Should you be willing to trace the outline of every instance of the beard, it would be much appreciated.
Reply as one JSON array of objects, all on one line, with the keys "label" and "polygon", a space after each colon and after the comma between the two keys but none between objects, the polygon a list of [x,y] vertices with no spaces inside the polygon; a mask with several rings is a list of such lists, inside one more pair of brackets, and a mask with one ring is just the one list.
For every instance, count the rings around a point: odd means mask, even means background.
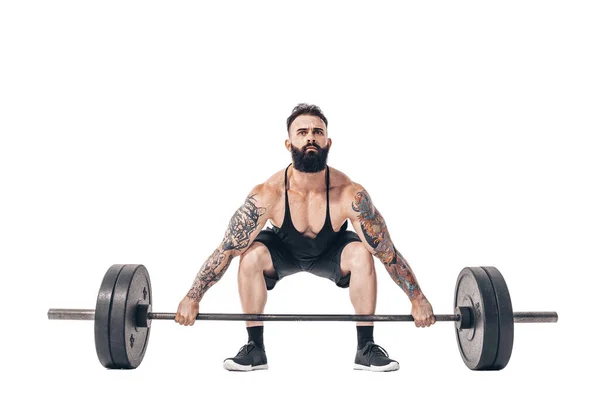
[{"label": "beard", "polygon": [[[324,170],[327,164],[327,158],[329,150],[329,146],[322,148],[317,143],[303,146],[302,149],[297,148],[291,144],[291,151],[294,168],[301,172],[310,173],[315,173]],[[310,146],[314,146],[317,150],[315,151],[309,151],[305,150]]]}]

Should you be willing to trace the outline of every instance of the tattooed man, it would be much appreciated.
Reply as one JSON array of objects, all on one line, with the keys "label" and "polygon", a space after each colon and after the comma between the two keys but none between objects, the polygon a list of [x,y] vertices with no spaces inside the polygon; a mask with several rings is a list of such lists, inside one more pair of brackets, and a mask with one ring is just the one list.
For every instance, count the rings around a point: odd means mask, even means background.
[{"label": "tattooed man", "polygon": [[[431,305],[424,295],[411,268],[393,243],[384,219],[364,187],[353,181],[342,172],[328,166],[326,160],[332,141],[328,138],[327,121],[319,107],[302,103],[296,106],[287,120],[288,138],[284,143],[292,158],[292,163],[252,189],[244,202],[232,217],[221,244],[206,261],[195,278],[192,287],[180,303],[175,321],[183,325],[192,325],[199,310],[199,303],[206,291],[222,277],[234,257],[240,256],[238,275],[239,293],[244,313],[263,313],[268,293],[281,278],[303,271],[332,280],[338,287],[349,288],[349,295],[356,314],[374,314],[376,305],[376,276],[373,255],[379,259],[393,280],[405,293],[412,304],[411,312],[417,327],[427,327],[435,322]],[[386,351],[373,340],[373,322],[357,322],[358,343],[354,368],[373,371],[390,371],[399,369],[398,362],[390,358]],[[247,321],[248,341],[234,357],[224,360],[224,367],[229,370],[244,371],[268,368],[263,337],[263,323],[259,321]],[[349,219],[355,231],[347,230]],[[269,220],[272,227],[262,229]]]}]

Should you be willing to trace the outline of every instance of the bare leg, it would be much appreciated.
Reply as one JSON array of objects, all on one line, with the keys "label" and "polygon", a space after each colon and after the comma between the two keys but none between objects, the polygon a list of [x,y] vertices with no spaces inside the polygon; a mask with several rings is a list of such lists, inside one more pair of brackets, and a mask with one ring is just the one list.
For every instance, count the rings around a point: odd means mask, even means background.
[{"label": "bare leg", "polygon": [[[370,314],[375,314],[377,291],[377,283],[373,256],[361,242],[354,242],[346,245],[342,253],[341,266],[342,272],[347,271],[351,272],[350,285],[350,298],[357,315]],[[358,347],[355,359],[354,369],[381,372],[399,370],[399,362],[389,358],[386,352],[379,345],[366,346],[373,338],[372,331],[373,322],[357,322]]]},{"label": "bare leg", "polygon": [[[255,242],[241,255],[238,273],[238,288],[243,312],[250,314],[263,314],[267,298],[267,291],[263,274],[276,276],[269,252],[265,245],[259,242]],[[262,336],[263,336],[262,321],[245,321],[248,332],[248,344],[253,343],[252,346],[244,345],[235,357],[224,359],[223,366],[226,370],[237,371],[248,371],[268,369],[267,359]]]},{"label": "bare leg", "polygon": [[[341,269],[344,276],[351,272],[349,292],[350,292],[350,299],[357,315],[375,314],[377,294],[377,283],[373,257],[361,242],[352,242],[345,246],[341,256]],[[357,326],[372,326],[374,322],[357,322]]]},{"label": "bare leg", "polygon": [[[254,242],[241,256],[238,273],[238,287],[243,313],[258,314],[263,313],[267,299],[267,291],[263,274],[272,276],[276,276],[269,252],[265,245],[259,242]],[[263,321],[246,321],[246,327],[263,326]]]}]

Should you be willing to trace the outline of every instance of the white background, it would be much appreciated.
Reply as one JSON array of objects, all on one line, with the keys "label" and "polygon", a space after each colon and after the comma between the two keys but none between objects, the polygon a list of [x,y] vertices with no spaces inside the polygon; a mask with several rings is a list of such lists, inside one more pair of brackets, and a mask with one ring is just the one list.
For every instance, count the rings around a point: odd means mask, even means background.
[{"label": "white background", "polygon": [[[435,398],[531,396],[543,398],[595,391],[593,368],[597,368],[599,204],[600,14],[596,2],[561,1],[445,2],[254,2],[144,2],[18,1],[0,5],[0,236],[3,391],[18,399],[29,395],[103,399],[145,396],[244,398]],[[247,338],[243,322],[203,322],[187,329],[167,321],[155,321],[144,363],[135,371],[105,371],[96,360],[92,322],[47,321],[48,307],[93,308],[104,271],[113,263],[144,263],[152,276],[155,311],[174,312],[203,262],[219,244],[229,219],[251,189],[291,161],[284,147],[286,118],[299,101],[319,104],[330,122],[330,164],[365,186],[386,220],[397,248],[408,260],[436,313],[450,313],[456,277],[464,266],[492,265],[499,268],[509,285],[515,311],[555,310],[560,314],[559,324],[516,325],[514,353],[505,371],[478,373],[466,369],[457,350],[452,324],[439,323],[425,331],[409,324],[377,323],[374,336],[402,366],[400,372],[377,374],[352,370],[357,335],[352,323],[271,323],[264,327],[270,370],[245,374],[229,373],[221,368],[223,358],[234,355]],[[283,280],[269,295],[266,313],[353,313],[347,294],[325,279],[301,274]],[[223,279],[208,292],[201,304],[202,312],[239,312],[235,259]],[[410,313],[410,304],[376,260],[379,288],[377,313]]]}]

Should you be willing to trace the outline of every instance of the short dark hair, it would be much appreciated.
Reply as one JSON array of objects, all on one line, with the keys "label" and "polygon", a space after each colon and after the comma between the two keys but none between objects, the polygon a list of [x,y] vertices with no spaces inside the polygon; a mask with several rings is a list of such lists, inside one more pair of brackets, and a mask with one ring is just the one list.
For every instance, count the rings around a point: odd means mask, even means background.
[{"label": "short dark hair", "polygon": [[293,110],[291,115],[287,119],[287,129],[289,134],[289,129],[291,125],[296,118],[301,115],[312,115],[318,117],[324,121],[326,128],[328,124],[328,121],[319,107],[315,105],[304,103],[299,103]]}]

